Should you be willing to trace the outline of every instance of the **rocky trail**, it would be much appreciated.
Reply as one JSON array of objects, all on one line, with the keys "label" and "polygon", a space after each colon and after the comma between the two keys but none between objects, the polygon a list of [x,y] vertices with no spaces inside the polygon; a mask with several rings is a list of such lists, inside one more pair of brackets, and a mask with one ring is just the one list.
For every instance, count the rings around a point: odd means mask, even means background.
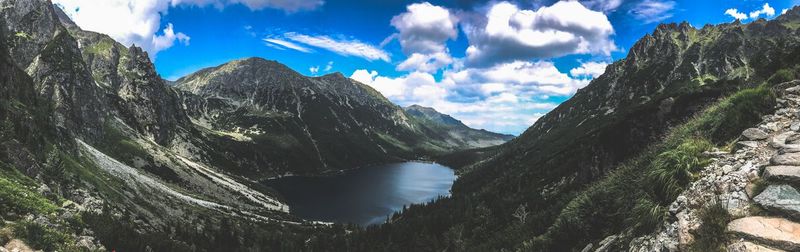
[{"label": "rocky trail", "polygon": [[753,128],[745,130],[731,152],[717,151],[706,153],[712,157],[713,162],[702,170],[698,177],[669,207],[670,219],[654,234],[631,240],[630,251],[688,251],[693,242],[699,237],[694,237],[702,224],[701,215],[703,210],[715,204],[720,204],[732,217],[732,221],[727,224],[726,233],[730,238],[727,245],[727,251],[800,251],[800,193],[794,186],[800,186],[800,81],[794,81],[781,85],[787,88],[779,94],[778,105],[774,114],[765,116],[760,124]]}]

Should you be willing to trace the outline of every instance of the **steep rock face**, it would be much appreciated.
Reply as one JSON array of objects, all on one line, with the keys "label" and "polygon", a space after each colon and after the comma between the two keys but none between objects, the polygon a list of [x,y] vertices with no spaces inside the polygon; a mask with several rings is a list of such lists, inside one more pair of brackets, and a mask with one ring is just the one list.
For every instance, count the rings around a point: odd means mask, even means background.
[{"label": "steep rock face", "polygon": [[4,19],[13,44],[9,47],[12,57],[20,68],[26,68],[29,75],[33,77],[36,90],[43,99],[51,102],[51,106],[54,111],[52,119],[62,134],[77,134],[93,140],[100,137],[102,129],[102,121],[106,113],[103,103],[102,91],[96,86],[85,64],[80,58],[81,53],[76,42],[61,25],[50,1],[34,0],[32,1],[3,1],[4,7],[1,12]]},{"label": "steep rock face", "polygon": [[120,100],[115,101],[123,119],[130,125],[134,125],[140,132],[144,132],[156,142],[163,145],[168,145],[179,126],[187,125],[189,122],[188,118],[181,108],[180,101],[175,91],[168,87],[156,72],[146,53],[140,48],[134,46],[128,49],[128,54],[122,57],[118,68],[120,83],[117,93]]}]

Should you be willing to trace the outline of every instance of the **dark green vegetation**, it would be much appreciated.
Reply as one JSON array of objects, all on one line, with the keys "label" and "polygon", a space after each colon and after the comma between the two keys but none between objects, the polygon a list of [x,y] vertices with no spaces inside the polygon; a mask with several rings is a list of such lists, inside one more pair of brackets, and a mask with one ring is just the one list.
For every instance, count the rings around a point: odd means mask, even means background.
[{"label": "dark green vegetation", "polygon": [[[562,251],[579,250],[589,243],[596,243],[609,235],[623,234],[615,249],[623,250],[633,236],[651,232],[667,216],[666,207],[695,177],[699,168],[709,161],[702,153],[715,147],[726,149],[742,130],[761,122],[761,115],[770,114],[776,102],[772,86],[781,80],[774,76],[780,69],[796,69],[800,55],[800,34],[794,24],[800,21],[800,9],[796,8],[772,21],[759,20],[748,24],[733,23],[696,29],[686,23],[662,25],[634,45],[627,58],[610,65],[604,74],[540,120],[519,137],[499,147],[496,153],[464,167],[453,189],[453,196],[422,206],[411,207],[390,224],[369,229],[359,235],[366,243],[365,250],[400,250],[411,247],[423,250],[454,250],[458,248],[474,251],[491,251],[503,249],[518,249],[536,251]],[[523,223],[514,215],[521,205],[532,209]]]},{"label": "dark green vegetation", "polygon": [[733,218],[723,206],[719,203],[717,203],[708,207],[701,212],[700,218],[702,223],[694,235],[698,238],[691,247],[691,251],[727,251],[726,246],[727,236],[725,232],[727,225]]},{"label": "dark green vegetation", "polygon": [[[624,234],[613,249],[621,251],[633,235],[648,233],[666,217],[666,206],[696,178],[698,170],[709,161],[703,152],[729,146],[742,130],[756,123],[775,106],[774,85],[797,77],[800,54],[800,7],[772,21],[759,20],[745,25],[736,23],[694,28],[686,23],[662,25],[634,45],[626,58],[608,66],[606,73],[533,125],[522,135],[501,146],[469,150],[464,148],[486,146],[474,138],[506,138],[495,134],[462,128],[456,120],[423,108],[401,109],[369,87],[336,74],[315,78],[304,77],[278,63],[254,58],[202,70],[169,86],[156,73],[148,55],[138,47],[127,48],[103,35],[81,30],[45,0],[5,1],[0,13],[0,162],[0,209],[3,217],[0,240],[19,239],[40,250],[92,249],[78,242],[85,233],[93,236],[109,249],[169,251],[197,250],[344,251],[493,251],[503,250],[574,251],[614,234]],[[432,158],[459,168],[460,176],[450,197],[407,208],[384,225],[365,228],[310,223],[289,215],[276,194],[256,181],[285,173],[318,173],[405,158]],[[698,232],[697,250],[719,249],[721,224],[728,218],[712,207],[702,216],[707,222]]]}]

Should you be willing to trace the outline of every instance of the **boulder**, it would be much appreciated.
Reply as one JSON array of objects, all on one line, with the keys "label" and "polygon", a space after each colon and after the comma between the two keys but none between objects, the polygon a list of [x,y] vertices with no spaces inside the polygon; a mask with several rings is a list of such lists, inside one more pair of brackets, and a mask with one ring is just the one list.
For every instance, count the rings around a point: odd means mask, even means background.
[{"label": "boulder", "polygon": [[800,192],[799,192],[791,186],[787,185],[769,185],[766,189],[753,199],[757,203],[766,209],[770,211],[787,215],[795,219],[800,219]]},{"label": "boulder", "polygon": [[796,152],[789,152],[791,153],[787,153],[774,156],[770,159],[771,164],[776,165],[800,166],[800,153]]},{"label": "boulder", "polygon": [[753,217],[746,217],[735,220],[729,223],[727,227],[727,232],[753,240],[766,245],[780,249],[791,251],[800,251],[800,224],[781,218],[755,216]]},{"label": "boulder", "polygon": [[742,136],[750,140],[763,140],[769,137],[767,133],[760,129],[756,128],[751,128],[747,129],[742,132]]},{"label": "boulder", "polygon": [[763,177],[768,180],[777,181],[781,181],[793,183],[800,183],[800,166],[787,166],[781,165],[779,166],[768,166],[764,171]]}]

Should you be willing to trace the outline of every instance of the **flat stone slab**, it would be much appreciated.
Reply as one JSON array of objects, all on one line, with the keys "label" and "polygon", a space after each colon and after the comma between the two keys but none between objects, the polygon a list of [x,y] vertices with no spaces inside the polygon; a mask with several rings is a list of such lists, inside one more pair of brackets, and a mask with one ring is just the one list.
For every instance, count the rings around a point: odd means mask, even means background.
[{"label": "flat stone slab", "polygon": [[781,252],[785,250],[781,250],[775,249],[746,241],[741,241],[734,243],[727,246],[727,251],[730,252]]},{"label": "flat stone slab", "polygon": [[796,152],[789,152],[791,153],[786,153],[778,155],[773,156],[770,160],[771,164],[776,165],[800,166],[800,153]]},{"label": "flat stone slab", "polygon": [[800,166],[787,166],[781,165],[779,166],[768,166],[764,171],[763,175],[767,180],[778,181],[782,181],[794,183],[800,183]]},{"label": "flat stone slab", "polygon": [[752,216],[735,220],[729,223],[727,227],[728,232],[751,239],[763,244],[779,249],[790,251],[800,251],[800,224],[781,218],[766,217],[758,216]]},{"label": "flat stone slab", "polygon": [[757,203],[766,209],[770,211],[790,216],[794,219],[800,219],[800,193],[790,185],[769,185],[767,188],[753,199]]},{"label": "flat stone slab", "polygon": [[742,132],[742,136],[750,140],[763,140],[768,138],[769,136],[766,132],[760,129],[756,128],[748,128]]}]

